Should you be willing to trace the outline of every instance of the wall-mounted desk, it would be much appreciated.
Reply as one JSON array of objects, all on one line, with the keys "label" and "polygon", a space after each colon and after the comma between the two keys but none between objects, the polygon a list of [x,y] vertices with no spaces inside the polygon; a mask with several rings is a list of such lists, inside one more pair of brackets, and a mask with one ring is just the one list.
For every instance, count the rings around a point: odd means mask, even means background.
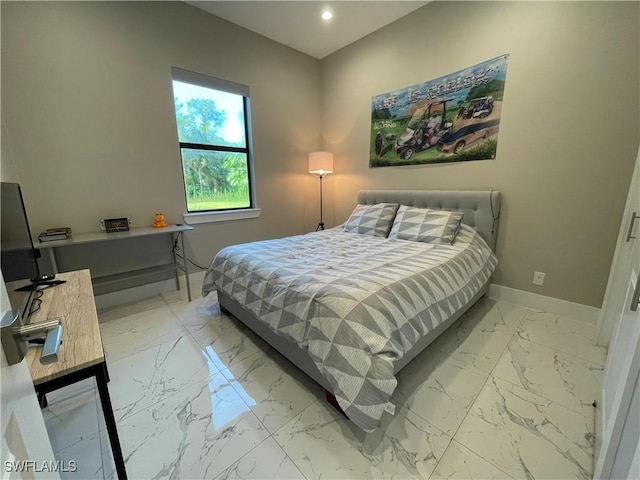
[{"label": "wall-mounted desk", "polygon": [[[128,231],[107,233],[103,232],[76,234],[68,239],[37,243],[36,248],[48,251],[49,257],[54,273],[58,273],[57,250],[70,246],[94,243],[107,242],[161,235],[170,235],[171,243],[172,262],[151,267],[127,271],[120,273],[101,276],[93,276],[92,281],[95,286],[117,283],[127,279],[142,278],[168,271],[175,271],[176,286],[179,291],[180,287],[178,270],[184,271],[189,302],[192,299],[191,295],[186,256],[184,246],[183,233],[192,230],[193,226],[183,225],[171,225],[161,228],[147,227],[133,228]],[[182,260],[180,264],[172,246],[179,240],[182,253]],[[112,260],[117,263],[117,258]]]}]

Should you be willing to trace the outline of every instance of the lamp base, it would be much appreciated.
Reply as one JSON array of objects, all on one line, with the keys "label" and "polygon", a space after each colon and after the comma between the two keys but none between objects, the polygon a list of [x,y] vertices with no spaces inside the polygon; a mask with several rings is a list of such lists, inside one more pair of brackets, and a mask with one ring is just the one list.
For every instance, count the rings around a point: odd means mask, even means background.
[{"label": "lamp base", "polygon": [[319,223],[315,231],[318,232],[316,231],[321,231],[325,230],[324,225],[324,223],[320,222],[322,223]]}]

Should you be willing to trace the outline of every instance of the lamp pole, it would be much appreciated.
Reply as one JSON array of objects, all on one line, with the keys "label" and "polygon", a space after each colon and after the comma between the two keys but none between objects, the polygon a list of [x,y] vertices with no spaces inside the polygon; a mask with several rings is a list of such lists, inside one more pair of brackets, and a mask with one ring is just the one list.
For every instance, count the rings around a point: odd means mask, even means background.
[{"label": "lamp pole", "polygon": [[320,182],[320,222],[317,227],[316,231],[324,230],[323,215],[323,179],[324,175],[322,173],[320,176],[319,174]]},{"label": "lamp pole", "polygon": [[323,213],[323,178],[328,174],[333,172],[333,154],[329,152],[318,151],[309,153],[309,173],[315,176],[318,176],[320,180],[320,222],[316,228],[316,232],[319,231],[324,230]]}]

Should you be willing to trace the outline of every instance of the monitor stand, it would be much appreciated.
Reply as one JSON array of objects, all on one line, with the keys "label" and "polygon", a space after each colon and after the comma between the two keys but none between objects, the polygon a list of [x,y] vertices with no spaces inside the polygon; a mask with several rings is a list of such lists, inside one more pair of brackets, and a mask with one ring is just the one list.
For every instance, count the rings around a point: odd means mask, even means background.
[{"label": "monitor stand", "polygon": [[15,289],[16,292],[21,292],[32,291],[36,290],[40,288],[44,289],[56,286],[67,282],[64,280],[46,280],[42,281],[33,282],[22,287]]}]

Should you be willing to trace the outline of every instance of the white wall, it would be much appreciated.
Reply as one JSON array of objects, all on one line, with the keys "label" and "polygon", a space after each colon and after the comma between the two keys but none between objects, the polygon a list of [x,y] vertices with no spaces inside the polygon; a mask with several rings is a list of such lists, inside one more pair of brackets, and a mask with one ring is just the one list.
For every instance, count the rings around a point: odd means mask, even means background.
[{"label": "white wall", "polygon": [[128,216],[139,226],[152,225],[155,212],[162,211],[170,223],[183,223],[182,214],[186,212],[171,85],[171,65],[248,85],[251,92],[257,197],[262,214],[258,219],[202,225],[186,235],[188,256],[205,266],[220,248],[231,243],[300,233],[315,226],[317,202],[316,184],[307,172],[307,153],[320,147],[320,78],[318,61],[181,2],[2,2],[2,112],[34,234],[53,226],[71,226],[75,233],[95,231],[101,218]]},{"label": "white wall", "polygon": [[5,125],[4,119],[0,114],[0,125],[1,129],[0,146],[1,151],[0,156],[0,178],[5,182],[19,182],[13,157],[11,147]]},{"label": "white wall", "polygon": [[[77,232],[96,230],[99,218],[127,215],[138,225],[151,224],[155,211],[163,211],[171,223],[180,222],[185,209],[170,82],[170,66],[178,66],[251,86],[258,200],[263,213],[259,219],[203,225],[187,235],[187,254],[204,266],[222,246],[234,243],[299,233],[316,228],[318,207],[317,180],[306,173],[308,152],[321,148],[334,152],[336,173],[325,180],[325,221],[330,227],[343,221],[354,206],[357,190],[365,188],[433,189],[500,189],[503,193],[503,208],[498,245],[499,266],[493,281],[501,285],[597,307],[602,299],[640,134],[639,2],[434,2],[320,61],[179,2],[2,2],[2,113],[34,233],[51,226],[69,225]],[[444,75],[505,53],[510,54],[496,160],[432,166],[368,169],[370,97]],[[530,284],[534,269],[547,273],[544,288]]]},{"label": "white wall", "polygon": [[[501,190],[504,198],[498,241],[499,266],[493,281],[504,286],[596,307],[601,305],[640,136],[640,3],[634,2],[464,2],[434,2],[322,60],[323,148],[335,152],[336,173],[327,180],[327,223],[338,224],[349,215],[358,189],[444,189]],[[505,89],[496,159],[453,164],[376,168],[368,168],[372,96],[434,79],[503,54],[510,54]],[[534,270],[546,272],[545,286],[539,288],[531,284]]]}]

